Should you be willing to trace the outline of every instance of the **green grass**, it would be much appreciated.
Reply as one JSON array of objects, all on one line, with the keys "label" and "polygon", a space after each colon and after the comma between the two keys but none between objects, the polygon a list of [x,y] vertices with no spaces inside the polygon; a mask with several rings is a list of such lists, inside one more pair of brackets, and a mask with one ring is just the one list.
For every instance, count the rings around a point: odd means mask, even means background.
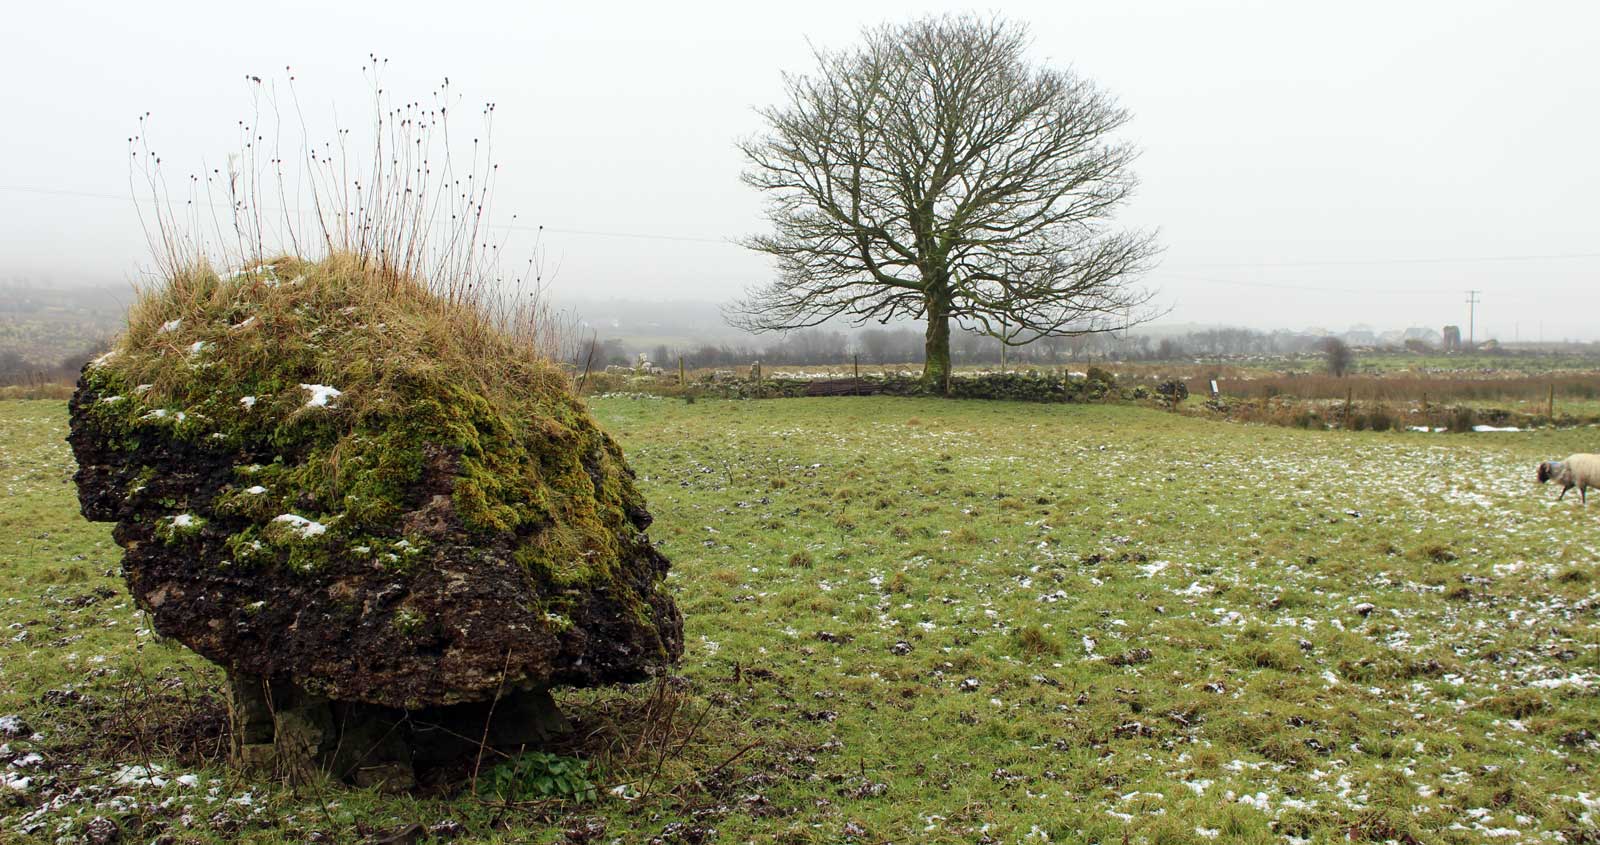
[{"label": "green grass", "polygon": [[[644,842],[679,821],[663,842],[692,842],[712,827],[718,842],[820,843],[939,842],[1198,842],[1383,841],[1482,842],[1496,829],[1530,840],[1552,831],[1597,837],[1600,754],[1600,501],[1588,511],[1532,483],[1537,460],[1597,449],[1597,429],[1461,436],[1319,432],[1218,423],[1127,407],[848,398],[751,402],[603,399],[591,406],[622,443],[657,520],[651,534],[676,565],[670,581],[687,619],[681,714],[648,797],[630,803],[603,793],[623,780],[644,792],[658,760],[591,741],[600,801],[503,812],[465,797],[390,797],[328,784],[294,790],[166,760],[166,774],[198,773],[197,786],[113,786],[117,766],[150,762],[136,752],[70,751],[83,720],[41,696],[69,685],[93,699],[124,701],[140,683],[202,692],[217,673],[151,636],[114,575],[118,554],[107,528],[77,516],[61,402],[0,402],[0,544],[0,715],[19,714],[44,737],[12,740],[1,761],[38,748],[47,763],[103,790],[39,811],[47,785],[14,796],[1,835],[48,842],[102,815],[149,841],[163,826],[178,842],[301,841],[315,829],[344,842],[410,822],[459,821],[469,842],[554,842],[587,819],[605,826],[599,842]],[[583,726],[601,726],[652,696],[646,688],[564,693],[562,704]],[[45,824],[29,837],[18,832],[25,817]],[[101,586],[113,597],[75,607]]]}]

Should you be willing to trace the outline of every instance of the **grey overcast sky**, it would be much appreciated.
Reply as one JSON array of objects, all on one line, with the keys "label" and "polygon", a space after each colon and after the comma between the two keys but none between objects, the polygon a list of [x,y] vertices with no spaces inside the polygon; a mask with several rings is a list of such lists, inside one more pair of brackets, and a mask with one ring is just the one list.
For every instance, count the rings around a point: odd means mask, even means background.
[{"label": "grey overcast sky", "polygon": [[389,59],[385,85],[399,97],[422,99],[444,75],[469,106],[495,101],[500,219],[547,226],[543,244],[559,296],[726,300],[767,274],[766,262],[729,242],[762,227],[759,196],[741,184],[735,140],[760,129],[754,108],[780,96],[780,72],[809,68],[809,43],[845,47],[865,26],[940,11],[993,12],[1031,24],[1038,61],[1071,66],[1115,94],[1136,115],[1126,134],[1143,148],[1140,192],[1122,217],[1131,226],[1160,228],[1166,249],[1161,268],[1146,278],[1175,310],[1169,320],[1296,328],[1464,324],[1466,289],[1482,289],[1479,336],[1600,338],[1600,2],[1010,2],[987,6],[859,0],[794,3],[311,2],[238,4],[50,0],[8,6],[0,70],[0,279],[56,285],[126,281],[146,259],[146,246],[129,199],[126,141],[141,113],[153,114],[152,143],[175,173],[196,171],[236,148],[236,121],[250,116],[246,74],[278,79],[292,65],[307,115],[355,124],[367,114],[361,65],[369,51]]}]

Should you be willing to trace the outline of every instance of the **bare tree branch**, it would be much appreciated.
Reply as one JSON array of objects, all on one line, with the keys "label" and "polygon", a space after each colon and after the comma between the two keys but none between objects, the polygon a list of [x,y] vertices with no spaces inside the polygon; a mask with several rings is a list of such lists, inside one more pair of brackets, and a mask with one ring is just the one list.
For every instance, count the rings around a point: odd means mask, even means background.
[{"label": "bare tree branch", "polygon": [[785,76],[786,102],[761,111],[769,130],[739,145],[749,164],[742,179],[767,194],[772,232],[745,239],[744,245],[774,258],[776,277],[727,309],[730,322],[753,331],[790,330],[844,317],[855,323],[911,318],[928,320],[926,380],[948,379],[950,320],[1017,346],[1044,337],[1122,330],[1157,317],[1151,292],[1133,283],[1159,252],[1153,233],[1112,231],[1110,218],[1136,187],[1133,146],[1112,140],[1130,117],[1106,92],[1072,73],[1028,64],[1026,27],[995,18],[947,16],[867,30],[859,47],[843,52],[816,51],[814,74]]}]

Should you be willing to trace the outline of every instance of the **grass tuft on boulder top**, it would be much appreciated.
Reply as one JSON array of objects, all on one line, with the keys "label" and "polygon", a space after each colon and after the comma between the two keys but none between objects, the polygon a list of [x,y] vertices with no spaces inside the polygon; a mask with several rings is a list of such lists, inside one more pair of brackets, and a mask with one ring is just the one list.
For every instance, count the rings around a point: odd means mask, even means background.
[{"label": "grass tuft on boulder top", "polygon": [[[286,257],[225,278],[203,263],[143,292],[130,311],[128,329],[108,356],[91,365],[86,375],[102,395],[123,397],[96,410],[130,431],[156,422],[193,439],[227,440],[231,446],[272,446],[285,451],[309,448],[289,478],[282,467],[247,471],[251,485],[313,493],[318,512],[298,515],[327,523],[336,534],[388,530],[404,506],[405,488],[421,479],[425,444],[459,450],[463,469],[453,497],[464,522],[473,528],[512,530],[548,519],[570,503],[559,488],[591,481],[572,460],[574,428],[592,428],[564,375],[530,344],[518,344],[477,308],[434,293],[423,281],[371,269],[344,254],[313,263]],[[562,526],[583,533],[587,514],[563,513]],[[269,492],[251,499],[257,505],[276,500]]]},{"label": "grass tuft on boulder top", "polygon": [[[402,691],[382,689],[380,678],[405,672],[392,640],[417,640],[417,667],[436,649],[479,650],[457,595],[428,583],[472,561],[500,608],[482,623],[529,628],[538,645],[484,642],[485,647],[528,651],[514,680],[584,684],[635,679],[681,652],[681,619],[659,585],[667,564],[643,536],[650,519],[618,447],[592,420],[559,369],[482,306],[478,291],[436,292],[423,280],[380,270],[349,254],[316,261],[282,258],[225,276],[201,262],[142,292],[113,351],[85,368],[73,406],[73,445],[80,461],[80,499],[88,517],[117,522],[130,585],[163,630],[216,661],[257,674],[290,677],[340,697],[402,705],[472,699],[494,686],[488,662],[474,659],[470,681],[443,679]],[[269,629],[273,624],[298,628],[297,616],[269,611],[281,601],[326,605],[342,626],[375,631],[372,656],[332,658],[308,637],[302,656]],[[202,586],[217,591],[208,610],[164,603],[171,591],[190,594]],[[242,649],[288,649],[280,659],[241,654]],[[174,562],[184,555],[210,569],[202,572]]]}]

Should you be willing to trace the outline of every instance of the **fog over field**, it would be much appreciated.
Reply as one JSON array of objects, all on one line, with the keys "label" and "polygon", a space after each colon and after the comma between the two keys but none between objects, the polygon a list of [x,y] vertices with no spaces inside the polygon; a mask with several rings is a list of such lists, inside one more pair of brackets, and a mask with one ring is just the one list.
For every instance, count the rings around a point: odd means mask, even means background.
[{"label": "fog over field", "polygon": [[[338,4],[288,3],[248,10],[199,3],[115,4],[64,2],[9,8],[0,160],[0,281],[55,287],[124,283],[147,261],[147,245],[130,197],[127,140],[148,111],[150,139],[175,186],[238,146],[237,121],[253,119],[251,73],[282,87],[285,66],[292,66],[311,139],[330,137],[337,102],[342,126],[364,125],[362,61],[370,49],[388,60],[383,84],[400,99],[422,98],[446,75],[459,95],[463,137],[472,133],[480,104],[494,101],[499,223],[516,223],[507,251],[519,257],[539,245],[559,298],[724,301],[771,277],[768,261],[732,242],[764,228],[759,193],[741,184],[737,140],[760,130],[756,108],[779,100],[783,73],[811,70],[811,48],[849,46],[863,27],[957,6],[943,3],[827,2],[769,8],[747,4]],[[1317,8],[1271,3],[1011,4],[996,10],[1032,26],[1036,60],[1071,67],[1116,95],[1135,117],[1123,133],[1145,151],[1135,167],[1142,185],[1118,223],[1158,231],[1166,252],[1146,279],[1177,322],[1295,328],[1370,324],[1382,329],[1467,323],[1466,290],[1482,290],[1477,336],[1516,340],[1597,337],[1591,316],[1600,304],[1600,243],[1592,199],[1599,191],[1600,53],[1593,49],[1600,8],[1586,3],[1344,4]]]}]

